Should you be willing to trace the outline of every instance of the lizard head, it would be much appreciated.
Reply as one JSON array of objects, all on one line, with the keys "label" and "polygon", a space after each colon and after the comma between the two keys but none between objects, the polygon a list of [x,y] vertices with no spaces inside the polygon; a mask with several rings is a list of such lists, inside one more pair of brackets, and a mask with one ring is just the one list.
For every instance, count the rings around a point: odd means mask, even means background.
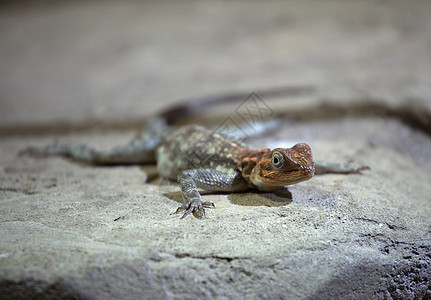
[{"label": "lizard head", "polygon": [[315,174],[315,169],[311,149],[308,144],[303,143],[299,143],[290,148],[277,148],[269,152],[269,151],[257,162],[250,175],[250,181],[261,190],[273,190],[283,186],[293,184],[310,179]]}]

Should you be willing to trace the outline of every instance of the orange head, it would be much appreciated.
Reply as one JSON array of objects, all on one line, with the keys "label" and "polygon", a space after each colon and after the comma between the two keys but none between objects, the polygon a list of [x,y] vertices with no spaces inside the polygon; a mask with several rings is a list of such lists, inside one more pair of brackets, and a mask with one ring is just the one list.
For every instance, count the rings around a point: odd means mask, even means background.
[{"label": "orange head", "polygon": [[290,148],[277,148],[267,153],[259,160],[257,162],[250,175],[250,181],[261,190],[273,190],[283,186],[293,184],[310,179],[315,174],[315,169],[311,149],[308,144],[303,143],[299,143]]}]

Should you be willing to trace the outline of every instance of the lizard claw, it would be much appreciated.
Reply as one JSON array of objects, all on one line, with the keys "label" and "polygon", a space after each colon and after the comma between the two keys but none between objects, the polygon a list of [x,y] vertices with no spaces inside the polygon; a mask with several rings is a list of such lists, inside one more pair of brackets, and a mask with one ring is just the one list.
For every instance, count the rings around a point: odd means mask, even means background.
[{"label": "lizard claw", "polygon": [[186,217],[190,214],[193,214],[193,216],[199,219],[202,219],[205,215],[205,208],[215,208],[215,205],[211,202],[205,202],[193,200],[192,200],[185,204],[181,205],[173,214],[176,214],[181,212],[184,211],[184,215],[180,218],[182,219]]}]

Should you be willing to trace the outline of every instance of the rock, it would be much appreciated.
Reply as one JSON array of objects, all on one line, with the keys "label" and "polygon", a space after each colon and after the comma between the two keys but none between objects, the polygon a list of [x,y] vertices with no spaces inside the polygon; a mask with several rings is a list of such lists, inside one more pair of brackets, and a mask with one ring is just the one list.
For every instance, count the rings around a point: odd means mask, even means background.
[{"label": "rock", "polygon": [[[5,30],[0,55],[9,71],[1,74],[0,187],[0,293],[4,299],[29,298],[125,298],[216,298],[349,299],[431,299],[431,162],[430,119],[431,74],[429,2],[404,3],[395,1],[389,7],[368,0],[356,3],[332,1],[292,2],[287,3],[181,3],[70,3],[5,6],[1,12],[0,23]],[[371,168],[359,174],[347,175],[326,174],[293,186],[279,193],[204,194],[204,200],[215,202],[216,209],[208,209],[204,221],[172,215],[182,200],[178,185],[151,180],[152,166],[91,167],[56,158],[37,159],[17,156],[18,151],[30,145],[46,145],[56,139],[69,143],[87,143],[101,148],[126,142],[134,135],[132,128],[164,105],[169,106],[176,99],[217,91],[256,89],[286,83],[297,85],[314,85],[315,93],[288,99],[262,99],[281,120],[277,129],[247,141],[254,147],[277,147],[303,141],[310,144],[316,159],[343,162],[352,159]],[[217,122],[235,112],[235,103],[233,109],[223,106]],[[42,130],[61,125],[47,134]],[[162,99],[156,103],[141,99]]]}]

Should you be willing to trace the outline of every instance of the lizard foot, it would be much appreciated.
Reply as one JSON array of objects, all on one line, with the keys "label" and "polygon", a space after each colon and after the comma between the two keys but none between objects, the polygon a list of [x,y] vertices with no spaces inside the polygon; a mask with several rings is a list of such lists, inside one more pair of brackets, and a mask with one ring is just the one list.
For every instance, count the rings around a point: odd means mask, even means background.
[{"label": "lizard foot", "polygon": [[364,170],[368,170],[372,169],[368,166],[364,165],[358,165],[353,162],[353,160],[350,160],[346,163],[340,165],[342,166],[340,169],[341,173],[359,173]]},{"label": "lizard foot", "polygon": [[44,157],[57,155],[58,156],[63,156],[67,155],[70,151],[68,146],[63,144],[55,143],[50,145],[42,147],[35,147],[31,146],[21,150],[18,153],[19,156],[28,156],[38,158],[42,158]]},{"label": "lizard foot", "polygon": [[173,214],[176,214],[181,212],[184,211],[184,215],[180,218],[182,219],[186,217],[190,214],[192,213],[196,218],[201,219],[205,216],[205,208],[215,208],[215,207],[214,203],[210,202],[202,202],[201,200],[197,201],[196,200],[192,200],[185,204],[180,206]]},{"label": "lizard foot", "polygon": [[40,158],[48,156],[48,152],[47,150],[43,148],[33,147],[28,147],[24,149],[23,149],[18,152],[18,156],[28,156],[33,157]]},{"label": "lizard foot", "polygon": [[86,163],[92,163],[98,157],[96,151],[88,146],[84,145],[70,145],[56,143],[43,147],[29,147],[22,150],[18,152],[19,157],[24,155],[37,158],[41,158],[51,156],[56,156],[69,158],[78,161]]}]

